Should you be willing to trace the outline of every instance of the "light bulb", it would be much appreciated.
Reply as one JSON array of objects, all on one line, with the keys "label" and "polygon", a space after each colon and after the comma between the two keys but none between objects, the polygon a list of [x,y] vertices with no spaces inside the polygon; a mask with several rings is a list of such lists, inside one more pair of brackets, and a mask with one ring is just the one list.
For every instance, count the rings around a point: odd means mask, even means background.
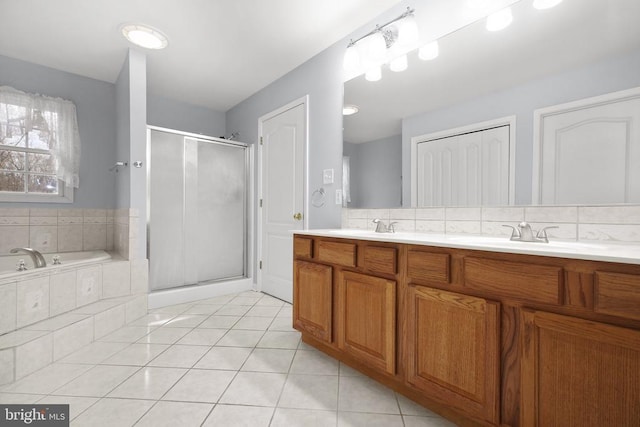
[{"label": "light bulb", "polygon": [[359,107],[355,105],[351,104],[345,104],[343,107],[343,115],[346,116],[347,116],[355,114],[359,111]]},{"label": "light bulb", "polygon": [[488,31],[499,31],[507,27],[512,23],[513,19],[511,8],[507,7],[487,17],[486,27]]},{"label": "light bulb", "polygon": [[166,36],[159,31],[151,27],[139,24],[128,24],[121,27],[121,31],[124,37],[132,43],[145,48],[152,49],[164,49],[168,44],[168,40]]},{"label": "light bulb", "polygon": [[439,47],[438,42],[439,41],[435,40],[419,48],[418,55],[421,60],[431,60],[437,58],[439,54]]},{"label": "light bulb", "polygon": [[533,2],[533,6],[534,8],[539,10],[548,9],[557,6],[560,2],[561,4],[562,0],[534,0]]},{"label": "light bulb", "polygon": [[402,55],[393,59],[390,63],[390,69],[395,72],[400,72],[406,70],[408,67],[407,55]]},{"label": "light bulb", "polygon": [[377,66],[370,68],[365,74],[365,79],[368,81],[379,81],[381,78],[381,68],[378,66]]}]

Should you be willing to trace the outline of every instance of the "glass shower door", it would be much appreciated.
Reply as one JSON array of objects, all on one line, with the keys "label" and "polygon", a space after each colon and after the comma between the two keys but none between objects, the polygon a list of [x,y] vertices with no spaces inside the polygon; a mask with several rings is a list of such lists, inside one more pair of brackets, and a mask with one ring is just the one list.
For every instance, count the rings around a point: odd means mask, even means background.
[{"label": "glass shower door", "polygon": [[157,290],[217,281],[246,276],[246,245],[247,155],[245,146],[189,137],[164,131],[151,130],[149,141],[149,257],[151,290]]}]

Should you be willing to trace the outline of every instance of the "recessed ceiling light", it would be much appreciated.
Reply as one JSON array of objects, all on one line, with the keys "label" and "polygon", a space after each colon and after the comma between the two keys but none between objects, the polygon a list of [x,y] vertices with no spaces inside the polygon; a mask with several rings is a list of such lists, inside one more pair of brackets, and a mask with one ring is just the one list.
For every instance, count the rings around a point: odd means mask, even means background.
[{"label": "recessed ceiling light", "polygon": [[126,24],[121,27],[121,32],[126,39],[135,45],[149,49],[164,49],[168,44],[168,40],[166,36],[159,31],[151,27],[140,24]]},{"label": "recessed ceiling light", "polygon": [[359,111],[359,107],[355,105],[348,104],[343,106],[343,115],[346,116],[352,115],[357,113]]}]

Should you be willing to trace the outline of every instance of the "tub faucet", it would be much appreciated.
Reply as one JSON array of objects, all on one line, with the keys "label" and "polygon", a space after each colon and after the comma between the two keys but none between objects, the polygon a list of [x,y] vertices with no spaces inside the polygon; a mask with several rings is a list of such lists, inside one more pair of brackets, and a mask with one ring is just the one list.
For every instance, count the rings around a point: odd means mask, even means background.
[{"label": "tub faucet", "polygon": [[39,268],[46,267],[46,262],[44,258],[40,252],[31,248],[14,248],[10,250],[10,253],[14,254],[19,252],[23,252],[28,254],[32,259],[34,263],[35,268]]}]

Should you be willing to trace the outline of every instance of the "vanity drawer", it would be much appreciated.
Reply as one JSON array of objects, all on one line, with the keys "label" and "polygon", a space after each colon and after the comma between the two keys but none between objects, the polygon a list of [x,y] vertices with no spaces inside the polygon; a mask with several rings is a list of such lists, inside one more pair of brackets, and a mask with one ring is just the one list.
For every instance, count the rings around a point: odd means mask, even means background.
[{"label": "vanity drawer", "polygon": [[450,254],[438,253],[414,250],[409,250],[407,258],[407,269],[409,278],[416,281],[426,283],[450,283],[451,279],[450,270]]},{"label": "vanity drawer", "polygon": [[464,286],[471,289],[487,292],[497,296],[524,299],[535,302],[551,304],[561,304],[562,281],[564,276],[562,267],[488,259],[484,258],[464,257]]},{"label": "vanity drawer", "polygon": [[386,274],[391,274],[393,275],[397,273],[397,249],[392,247],[364,246],[361,247],[362,255],[362,264],[361,266],[371,271]]},{"label": "vanity drawer", "polygon": [[600,272],[596,272],[594,308],[594,312],[605,314],[640,320],[640,275]]},{"label": "vanity drawer", "polygon": [[300,237],[295,236],[294,239],[294,257],[313,258],[313,239]]},{"label": "vanity drawer", "polygon": [[356,244],[334,242],[319,240],[316,245],[317,254],[317,260],[323,262],[349,267],[356,267]]}]

